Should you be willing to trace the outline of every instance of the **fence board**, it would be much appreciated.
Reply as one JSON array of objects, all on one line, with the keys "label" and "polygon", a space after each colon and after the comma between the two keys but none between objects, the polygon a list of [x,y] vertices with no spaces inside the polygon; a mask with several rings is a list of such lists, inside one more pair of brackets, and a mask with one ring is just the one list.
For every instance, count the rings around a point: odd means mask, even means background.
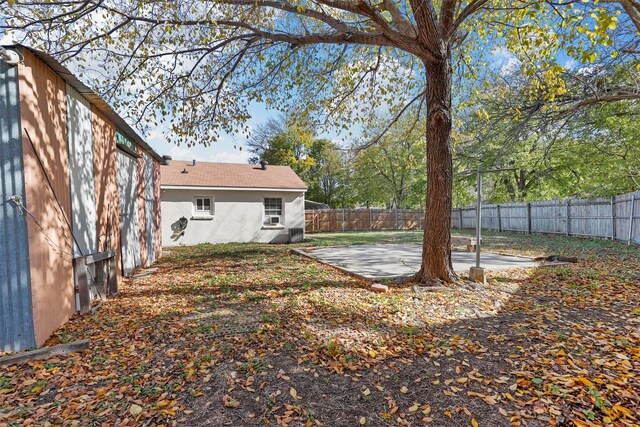
[{"label": "fence board", "polygon": [[[539,201],[527,203],[482,204],[482,229],[530,233],[553,234],[583,237],[609,238],[633,243],[640,244],[640,191],[624,194],[610,198]],[[420,209],[330,209],[326,210],[309,210],[305,212],[305,233],[348,231],[381,230],[418,230],[424,227],[424,211]],[[465,207],[452,210],[451,228],[475,228],[476,216],[475,207]]]}]

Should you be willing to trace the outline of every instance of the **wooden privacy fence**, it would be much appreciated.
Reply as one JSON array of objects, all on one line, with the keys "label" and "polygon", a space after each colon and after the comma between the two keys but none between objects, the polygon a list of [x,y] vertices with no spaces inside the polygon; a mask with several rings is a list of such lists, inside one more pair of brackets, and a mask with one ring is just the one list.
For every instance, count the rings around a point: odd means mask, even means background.
[{"label": "wooden privacy fence", "polygon": [[[482,204],[482,228],[492,230],[565,235],[570,236],[608,238],[640,244],[640,191],[608,198],[590,199],[573,199],[524,203]],[[423,209],[400,209],[396,210],[378,209],[332,209],[330,210],[310,210],[305,212],[305,231],[308,233],[369,230],[404,230],[423,229],[424,213]],[[475,207],[453,209],[451,224],[453,228],[475,228],[476,212]]]},{"label": "wooden privacy fence", "polygon": [[345,231],[386,230],[411,230],[422,229],[424,218],[424,211],[420,209],[329,209],[325,210],[309,210],[305,211],[305,233],[311,233]]}]

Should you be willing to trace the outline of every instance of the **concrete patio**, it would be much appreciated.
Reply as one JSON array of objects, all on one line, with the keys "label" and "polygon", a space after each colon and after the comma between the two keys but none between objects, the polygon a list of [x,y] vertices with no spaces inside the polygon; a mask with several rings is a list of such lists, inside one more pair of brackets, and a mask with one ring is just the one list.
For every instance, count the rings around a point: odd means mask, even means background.
[{"label": "concrete patio", "polygon": [[[374,281],[379,280],[401,280],[409,277],[416,273],[420,268],[422,253],[422,244],[385,244],[383,245],[359,245],[336,247],[330,247],[296,250],[300,254],[316,259],[321,262],[340,268],[348,272]],[[498,270],[531,267],[539,265],[528,258],[484,252],[481,256],[481,266],[488,270]],[[468,272],[470,267],[475,266],[475,253],[453,251],[452,254],[454,271],[459,272]]]}]

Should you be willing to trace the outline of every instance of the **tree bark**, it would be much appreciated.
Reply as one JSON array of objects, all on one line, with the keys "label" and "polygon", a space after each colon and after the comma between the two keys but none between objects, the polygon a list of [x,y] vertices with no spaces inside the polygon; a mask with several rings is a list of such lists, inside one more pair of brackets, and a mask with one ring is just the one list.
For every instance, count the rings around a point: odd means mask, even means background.
[{"label": "tree bark", "polygon": [[451,88],[452,76],[450,51],[443,60],[426,62],[427,88],[427,122],[426,127],[427,186],[422,264],[414,279],[421,283],[432,284],[439,281],[450,282],[456,281],[457,277],[453,270],[451,256],[451,243],[450,228],[452,204],[452,180],[453,174],[451,136],[452,123],[451,100]]}]

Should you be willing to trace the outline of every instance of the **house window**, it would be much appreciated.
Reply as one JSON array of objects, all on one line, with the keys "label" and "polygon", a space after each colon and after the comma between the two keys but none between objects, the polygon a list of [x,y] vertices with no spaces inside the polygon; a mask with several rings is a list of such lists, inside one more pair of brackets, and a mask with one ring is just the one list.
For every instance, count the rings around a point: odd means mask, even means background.
[{"label": "house window", "polygon": [[282,216],[282,198],[264,198],[265,214],[267,216]]},{"label": "house window", "polygon": [[194,216],[209,216],[213,215],[213,199],[210,197],[195,196],[193,200],[194,208]]}]

